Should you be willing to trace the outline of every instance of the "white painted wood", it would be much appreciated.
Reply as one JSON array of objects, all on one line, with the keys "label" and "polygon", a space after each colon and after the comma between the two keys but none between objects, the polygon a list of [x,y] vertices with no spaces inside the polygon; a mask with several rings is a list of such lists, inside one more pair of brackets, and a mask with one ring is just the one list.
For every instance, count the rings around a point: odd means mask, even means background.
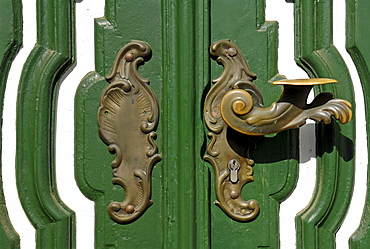
[{"label": "white painted wood", "polygon": [[89,0],[76,4],[76,28],[77,64],[73,71],[68,75],[61,85],[58,98],[57,121],[56,146],[56,171],[58,190],[61,198],[76,214],[76,248],[94,248],[94,203],[86,198],[80,191],[74,179],[74,94],[82,78],[89,72],[95,70],[94,57],[94,18],[104,16],[104,1],[98,0]]}]

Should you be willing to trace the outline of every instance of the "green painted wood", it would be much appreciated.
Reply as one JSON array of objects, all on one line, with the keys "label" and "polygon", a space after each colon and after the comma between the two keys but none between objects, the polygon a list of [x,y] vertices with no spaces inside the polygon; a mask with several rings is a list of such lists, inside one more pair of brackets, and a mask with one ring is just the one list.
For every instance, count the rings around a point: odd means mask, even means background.
[{"label": "green painted wood", "polygon": [[[297,240],[297,248],[335,248],[335,233],[339,228],[344,218],[349,205],[352,194],[354,181],[354,160],[355,116],[350,123],[343,125],[333,120],[330,125],[317,124],[317,174],[315,190],[312,199],[305,209],[296,216]],[[332,18],[333,0],[311,1],[295,0],[295,51],[297,64],[305,70],[310,77],[324,77],[337,79],[339,83],[322,86],[315,89],[316,93],[326,91],[334,93],[334,97],[346,99],[353,104],[353,112],[355,102],[352,83],[348,70],[341,56],[334,46],[332,40]]]},{"label": "green painted wood", "polygon": [[[83,79],[76,94],[76,151],[75,155],[77,183],[84,195],[95,202],[95,247],[162,248],[228,248],[232,247],[261,248],[279,248],[278,226],[279,204],[287,198],[294,189],[298,172],[297,130],[288,131],[261,138],[252,154],[256,162],[254,169],[255,181],[244,188],[243,199],[256,199],[261,205],[261,212],[256,220],[246,223],[234,222],[211,202],[215,199],[213,170],[200,159],[205,152],[206,130],[202,121],[202,103],[210,85],[211,78],[216,78],[221,72],[222,68],[209,60],[208,47],[213,41],[229,38],[238,45],[248,58],[251,70],[259,76],[255,82],[262,92],[267,106],[278,99],[281,92],[280,87],[271,85],[271,81],[281,78],[277,70],[277,22],[265,22],[264,12],[265,2],[253,0],[230,2],[217,0],[207,1],[190,0],[186,1],[160,0],[154,2],[106,0],[105,17],[95,20],[95,48],[96,68]],[[110,70],[116,54],[121,47],[133,39],[146,41],[152,46],[153,54],[152,59],[140,68],[140,73],[150,81],[159,101],[161,113],[157,141],[163,160],[154,167],[152,185],[152,199],[154,203],[138,221],[124,225],[117,224],[109,218],[107,207],[110,202],[121,199],[124,191],[111,183],[111,162],[115,156],[109,154],[106,147],[97,134],[96,114],[101,93],[107,84],[104,77]],[[334,247],[334,235],[342,220],[347,209],[353,186],[353,160],[354,120],[350,125],[343,126],[334,122],[329,126],[319,128],[318,136],[322,146],[318,147],[319,163],[317,186],[312,202],[297,218],[298,235],[298,247],[316,248],[320,245]],[[318,89],[333,91],[337,96],[354,102],[351,81],[344,63],[331,43],[331,2],[322,0],[318,3],[295,1],[296,11],[296,40],[297,62],[313,77],[332,77],[341,81],[335,86]]]},{"label": "green painted wood", "polygon": [[[193,150],[194,155],[193,158],[195,166],[196,188],[194,197],[195,201],[196,223],[196,245],[194,248],[211,248],[211,240],[210,236],[211,232],[210,221],[211,223],[209,204],[213,205],[213,200],[209,195],[211,185],[209,181],[210,179],[210,172],[207,164],[202,159],[206,147],[205,125],[203,121],[203,103],[208,89],[207,86],[211,80],[210,75],[209,47],[211,42],[210,39],[210,1],[200,0],[196,0],[193,25],[194,38],[194,45],[196,53],[192,64],[196,69],[194,73],[194,84],[193,88],[194,94],[194,111],[192,114],[194,118],[194,126],[196,140]],[[186,87],[187,83],[183,81],[183,87]]]},{"label": "green painted wood", "polygon": [[[1,0],[0,3],[2,7],[2,13],[0,16],[0,59],[0,115],[2,116],[6,83],[12,62],[22,45],[22,5],[21,1]],[[0,242],[1,248],[19,248],[20,241],[19,236],[14,229],[9,219],[4,196],[2,183],[1,164],[0,165]],[[0,137],[2,137],[2,133],[0,130]],[[0,152],[1,150],[1,144],[0,146]]]},{"label": "green painted wood", "polygon": [[[88,198],[95,201],[95,235],[95,247],[100,248],[109,246],[116,247],[164,248],[209,248],[208,201],[208,169],[200,157],[205,139],[201,114],[201,106],[204,87],[209,81],[208,71],[208,48],[209,44],[207,30],[203,28],[208,24],[208,3],[203,1],[174,1],[164,0],[149,3],[145,1],[106,1],[106,9],[105,18],[96,19],[96,71],[89,74],[82,80],[76,95],[76,179],[81,190]],[[107,206],[113,200],[121,200],[123,190],[111,184],[111,166],[112,156],[108,152],[106,146],[97,135],[96,114],[101,93],[107,84],[103,78],[109,71],[116,54],[121,47],[133,39],[146,41],[151,45],[153,53],[152,59],[140,68],[143,77],[149,79],[159,101],[161,113],[159,125],[157,130],[159,150],[163,157],[162,161],[154,167],[152,178],[152,195],[153,205],[135,222],[125,225],[115,224],[108,215]],[[125,13],[118,16],[114,13]],[[146,13],[145,19],[141,13]]]},{"label": "green painted wood", "polygon": [[[102,248],[109,247],[120,248],[124,247],[131,248],[173,248],[179,236],[172,236],[177,239],[170,238],[170,233],[176,231],[173,227],[182,221],[194,219],[185,213],[179,216],[177,210],[169,210],[170,196],[169,192],[175,193],[183,190],[169,185],[178,180],[173,176],[177,170],[177,160],[168,159],[170,154],[164,152],[175,145],[163,142],[167,139],[163,134],[163,130],[168,126],[177,131],[177,124],[169,124],[162,121],[163,112],[162,89],[174,87],[175,83],[173,78],[165,80],[164,67],[171,67],[164,63],[163,49],[174,52],[172,48],[163,46],[165,39],[164,32],[171,32],[165,27],[173,25],[167,22],[168,14],[173,8],[172,3],[165,1],[122,1],[106,0],[105,18],[97,18],[95,24],[95,56],[96,66],[95,71],[87,75],[82,81],[76,95],[76,155],[76,180],[81,190],[87,197],[95,202],[95,248]],[[110,70],[117,52],[131,40],[143,40],[151,45],[153,53],[151,60],[139,68],[140,73],[150,81],[150,86],[155,92],[158,98],[161,112],[156,142],[163,157],[163,161],[155,165],[152,175],[152,195],[153,205],[135,222],[124,225],[117,224],[108,216],[107,207],[111,201],[122,200],[123,189],[112,184],[112,170],[110,164],[114,156],[110,155],[105,144],[100,139],[97,132],[96,114],[99,107],[100,96],[107,83],[104,78]],[[190,195],[183,191],[182,195],[184,200]],[[188,243],[192,243],[193,238],[189,238]],[[165,168],[162,164],[171,165]],[[172,101],[169,105],[175,105]],[[186,226],[182,225],[185,231]],[[119,15],[115,13],[125,13]],[[144,18],[142,13],[146,13]]]},{"label": "green painted wood", "polygon": [[[260,214],[253,222],[242,223],[231,220],[216,205],[211,205],[211,212],[212,248],[279,248],[279,204],[286,199],[295,188],[298,172],[297,158],[299,158],[298,151],[298,129],[263,137],[256,145],[256,149],[250,155],[255,161],[253,168],[254,181],[244,186],[242,195],[245,200],[254,199],[260,203]],[[277,66],[278,28],[277,22],[265,22],[265,1],[250,0],[246,1],[234,1],[231,5],[229,1],[211,0],[211,42],[228,38],[238,46],[246,58],[252,71],[257,74],[257,78],[254,82],[262,92],[264,100],[264,107],[279,99],[281,92],[281,88],[270,83],[284,77],[278,74]],[[222,67],[212,62],[212,79],[217,78],[220,74]],[[212,176],[212,193],[211,198],[215,201],[215,196]]]},{"label": "green painted wood", "polygon": [[[202,105],[211,81],[209,46],[211,42],[220,39],[231,38],[246,52],[252,67],[259,77],[257,83],[266,96],[266,106],[278,99],[281,90],[267,81],[283,77],[277,74],[277,23],[264,21],[264,1],[240,1],[231,6],[223,1],[183,1],[165,0],[154,2],[106,0],[105,18],[96,19],[95,37],[96,43],[95,48],[96,68],[82,80],[76,94],[75,133],[75,152],[76,180],[83,194],[95,202],[95,248],[109,247],[148,248],[180,248],[229,248],[234,246],[251,248],[262,247],[278,248],[279,241],[278,230],[278,219],[279,205],[294,189],[297,177],[297,164],[298,152],[297,148],[298,130],[290,131],[264,138],[258,145],[258,149],[253,154],[256,160],[254,186],[246,187],[244,195],[255,197],[262,204],[263,210],[255,222],[247,223],[239,223],[232,220],[219,210],[213,203],[215,196],[213,192],[213,171],[208,164],[201,160],[205,152],[207,132],[203,123]],[[100,139],[97,133],[96,115],[101,93],[107,84],[104,77],[110,70],[116,54],[121,47],[133,39],[146,41],[151,45],[153,53],[151,60],[140,67],[141,74],[151,81],[150,85],[156,93],[161,111],[157,142],[163,160],[153,168],[152,195],[153,205],[135,222],[125,225],[116,224],[108,217],[107,206],[111,201],[122,199],[123,190],[111,183],[111,170],[110,163],[115,156],[108,153],[106,146]],[[212,64],[212,78],[216,78],[222,69]],[[266,157],[266,149],[270,153]],[[144,19],[141,13],[146,13]]]},{"label": "green painted wood", "polygon": [[55,179],[55,160],[54,145],[55,115],[57,95],[62,76],[74,63],[75,49],[74,42],[74,1],[44,0],[37,0],[37,44],[31,52],[23,68],[18,90],[17,108],[16,167],[17,186],[20,200],[26,214],[36,230],[36,248],[43,248],[47,249],[54,248],[75,248],[75,221],[74,212],[67,207],[59,197]]},{"label": "green painted wood", "polygon": [[[370,130],[369,116],[370,100],[370,90],[369,86],[370,80],[370,38],[368,34],[370,33],[370,22],[368,16],[370,9],[370,2],[365,0],[347,0],[346,3],[347,10],[346,21],[346,47],[355,64],[359,74],[364,94],[367,133],[369,134]],[[369,189],[370,185],[370,174],[368,171],[368,177],[366,202],[363,213],[360,225],[351,237],[349,242],[350,248],[359,249],[370,248],[370,193]],[[368,135],[367,140],[368,148],[370,148],[370,139]]]},{"label": "green painted wood", "polygon": [[208,198],[208,170],[202,159],[201,149],[205,146],[205,135],[202,114],[203,110],[202,106],[205,86],[210,80],[209,76],[208,51],[210,43],[209,38],[209,1],[194,0],[190,1],[183,0],[177,1],[163,1],[163,22],[164,26],[163,47],[163,71],[164,75],[163,104],[163,117],[160,121],[164,123],[163,134],[164,138],[163,165],[165,172],[164,177],[169,177],[164,186],[168,193],[165,198],[167,199],[166,212],[171,219],[166,227],[167,241],[168,248],[210,248],[210,244],[209,209],[209,203],[213,202]]}]

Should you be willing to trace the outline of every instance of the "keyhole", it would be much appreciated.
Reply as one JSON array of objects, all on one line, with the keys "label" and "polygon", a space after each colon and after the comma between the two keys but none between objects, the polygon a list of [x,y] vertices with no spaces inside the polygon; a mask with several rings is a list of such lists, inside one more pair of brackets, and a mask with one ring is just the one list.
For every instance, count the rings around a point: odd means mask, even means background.
[{"label": "keyhole", "polygon": [[228,167],[230,171],[230,180],[233,184],[234,183],[238,182],[238,171],[240,168],[240,162],[235,159],[231,159],[228,163]]}]

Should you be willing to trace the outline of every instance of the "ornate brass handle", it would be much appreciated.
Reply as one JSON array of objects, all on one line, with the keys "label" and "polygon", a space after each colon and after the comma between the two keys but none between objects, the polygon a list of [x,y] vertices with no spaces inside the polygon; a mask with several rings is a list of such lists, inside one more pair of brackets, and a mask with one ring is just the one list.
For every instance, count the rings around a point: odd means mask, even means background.
[{"label": "ornate brass handle", "polygon": [[326,123],[330,122],[332,116],[344,123],[350,122],[352,116],[351,105],[348,101],[340,99],[333,99],[333,93],[320,93],[310,104],[306,103],[309,92],[314,85],[338,82],[336,80],[319,78],[314,79],[288,80],[275,81],[273,84],[283,85],[283,91],[279,100],[266,109],[263,105],[262,94],[253,82],[256,78],[255,74],[251,71],[247,62],[236,45],[226,39],[214,43],[210,49],[210,54],[218,63],[223,65],[224,70],[220,77],[214,80],[214,85],[206,96],[204,108],[205,121],[210,131],[211,140],[208,146],[205,159],[211,163],[214,168],[216,176],[216,204],[230,217],[239,221],[250,221],[257,217],[259,210],[259,203],[254,200],[244,201],[241,197],[241,192],[244,185],[254,179],[252,175],[253,171],[252,167],[254,163],[249,154],[249,149],[253,144],[253,136],[260,136],[302,126],[308,118]]},{"label": "ornate brass handle", "polygon": [[137,71],[139,64],[151,58],[151,48],[147,43],[140,41],[132,41],[121,49],[118,53],[114,62],[111,72],[106,78],[110,83],[102,93],[98,115],[99,135],[104,142],[109,145],[109,150],[116,154],[116,158],[111,164],[113,171],[113,184],[119,185],[125,189],[126,195],[124,202],[113,202],[108,205],[108,212],[112,219],[118,223],[127,223],[139,218],[152,203],[151,198],[151,174],[152,168],[157,161],[161,160],[161,155],[157,154],[158,148],[154,140],[156,136],[155,130],[157,126],[159,118],[159,110],[157,101],[154,93],[148,85],[148,81],[142,78]]},{"label": "ornate brass handle", "polygon": [[322,121],[327,125],[331,120],[332,115],[342,123],[346,123],[350,121],[352,116],[351,105],[348,101],[341,99],[333,99],[333,93],[321,93],[309,104],[307,104],[307,97],[312,87],[319,84],[336,83],[336,80],[323,78],[312,78],[314,79],[280,80],[272,83],[276,85],[283,85],[283,92],[278,102],[272,104],[270,107],[266,108],[254,105],[253,99],[246,89],[234,89],[226,93],[222,99],[220,108],[223,120],[231,127],[237,131],[249,135],[264,135],[279,132],[287,129],[301,127],[309,117],[317,122]]}]

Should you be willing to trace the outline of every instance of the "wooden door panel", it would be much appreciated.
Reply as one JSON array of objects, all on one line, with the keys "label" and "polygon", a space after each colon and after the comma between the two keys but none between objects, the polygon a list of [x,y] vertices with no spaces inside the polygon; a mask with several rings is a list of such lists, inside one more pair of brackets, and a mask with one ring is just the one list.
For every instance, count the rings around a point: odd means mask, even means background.
[{"label": "wooden door panel", "polygon": [[[278,230],[279,218],[279,203],[289,196],[294,189],[297,178],[298,140],[298,130],[292,130],[268,136],[257,142],[256,149],[252,150],[251,156],[255,161],[253,168],[254,181],[245,185],[242,194],[245,200],[254,199],[260,203],[260,214],[254,221],[243,223],[232,220],[227,216],[215,205],[211,205],[212,215],[211,223],[212,233],[212,247],[216,248],[235,247],[242,245],[252,248],[262,247],[267,248],[278,248],[279,242]],[[276,22],[266,22],[264,15],[264,1],[247,1],[230,4],[229,2],[213,0],[211,4],[211,42],[228,38],[238,46],[247,59],[252,72],[256,74],[257,78],[254,82],[262,93],[264,100],[264,106],[269,106],[273,102],[278,100],[282,89],[278,86],[273,86],[270,82],[284,78],[277,71],[278,26]],[[212,61],[211,66],[212,79],[219,77],[221,66]],[[214,180],[212,177],[212,198],[215,199],[213,189]]]},{"label": "wooden door panel", "polygon": [[[252,69],[258,76],[256,83],[263,93],[265,106],[277,100],[280,94],[279,88],[271,86],[270,82],[282,78],[277,71],[277,23],[264,21],[264,1],[253,1],[233,5],[220,1],[212,1],[207,4],[188,1],[174,3],[170,1],[157,6],[163,22],[157,26],[163,28],[156,33],[161,35],[162,49],[162,60],[161,76],[156,86],[150,76],[154,73],[149,71],[147,78],[151,80],[153,89],[160,86],[156,92],[158,96],[162,115],[158,132],[158,141],[164,151],[162,175],[163,179],[163,216],[168,218],[167,222],[162,220],[163,231],[157,230],[156,238],[163,237],[163,246],[189,247],[201,247],[209,245],[215,247],[235,246],[244,244],[250,247],[268,247],[275,248],[279,247],[278,228],[278,217],[279,203],[289,196],[294,189],[297,178],[297,130],[266,137],[258,143],[252,154],[256,159],[254,170],[254,182],[244,188],[243,195],[245,199],[252,198],[257,199],[261,204],[261,212],[257,219],[251,222],[243,223],[233,221],[211,203],[214,186],[213,169],[210,170],[211,179],[204,178],[208,169],[196,166],[198,152],[194,150],[205,143],[204,134],[198,119],[191,119],[199,110],[195,104],[202,101],[195,97],[201,95],[193,89],[199,89],[203,96],[208,92],[199,86],[210,83],[206,70],[198,72],[190,65],[200,65],[202,69],[211,70],[211,78],[216,78],[220,73],[220,69],[217,65],[204,61],[204,51],[212,41],[232,37],[233,41],[240,43],[241,51],[247,51],[247,57]],[[109,71],[110,65],[105,58],[113,46],[121,43],[108,33],[114,33],[120,38],[125,36],[150,42],[145,33],[147,23],[139,20],[133,24],[127,23],[123,32],[119,28],[126,20],[119,21],[116,10],[135,10],[140,9],[133,3],[121,4],[117,2],[107,2],[110,12],[106,13],[107,19],[97,19],[98,27],[104,27],[103,46],[97,45],[97,58],[102,58],[105,64],[104,71]],[[338,197],[344,199],[339,206],[318,195],[313,199],[337,210],[345,210],[348,203],[348,196],[351,192],[352,181],[348,181],[342,186],[346,190]],[[301,16],[300,8],[307,8],[307,12],[324,10],[331,11],[330,3],[316,6],[295,2],[298,24]],[[316,244],[315,234],[309,230],[304,234],[299,233],[298,241],[302,240],[307,246]],[[317,189],[337,189],[336,185],[328,181],[323,184],[318,182]],[[344,143],[342,150],[350,151],[353,145],[349,139],[344,136]],[[323,238],[334,238],[335,229],[323,230]],[[325,177],[337,181],[342,178],[342,173],[338,176],[335,170]],[[343,214],[328,222],[335,227],[345,215]],[[330,144],[323,148],[320,155],[330,151],[334,145]],[[329,59],[325,64],[332,65],[341,58]],[[97,84],[86,77],[84,83],[89,82],[88,88]],[[96,215],[103,217],[104,203]],[[188,140],[183,130],[192,134],[193,139]],[[101,75],[90,74],[91,77],[102,81]],[[130,240],[125,244],[140,240],[138,235]],[[193,193],[205,197],[202,203]],[[147,217],[154,208],[150,208],[142,217]],[[203,237],[195,236],[198,230],[203,231]],[[325,134],[334,133],[333,129],[326,128]],[[202,219],[198,218],[196,210],[202,211]],[[126,231],[139,230],[132,222],[132,228]],[[351,100],[351,88],[345,90]],[[197,78],[204,81],[200,84],[194,83]],[[349,154],[347,160],[350,164],[353,157]],[[196,7],[204,13],[192,11]],[[323,23],[318,21],[318,31]],[[163,142],[159,137],[163,131]],[[210,197],[206,189],[211,188]],[[190,193],[184,200],[184,193]],[[332,167],[340,167],[335,162]],[[331,240],[326,243],[332,244],[335,240]],[[297,29],[296,33],[300,34],[301,29]],[[329,50],[331,45],[329,38],[328,45]],[[337,197],[331,190],[331,196]],[[334,49],[330,54],[336,55]],[[95,101],[99,98],[96,92]],[[155,169],[152,176],[155,180]],[[196,241],[204,241],[203,245]],[[115,28],[112,32],[112,22]],[[80,130],[90,130],[86,127]],[[321,178],[322,171],[318,171]],[[245,236],[251,238],[246,241]],[[157,167],[162,167],[162,162]],[[341,77],[347,77],[345,73]],[[209,221],[210,227],[206,225]]]},{"label": "wooden door panel", "polygon": [[[174,0],[138,1],[105,0],[105,17],[95,18],[95,71],[89,73],[82,79],[75,97],[75,177],[81,192],[95,203],[95,248],[279,248],[279,206],[294,190],[298,177],[298,145],[299,131],[295,129],[261,137],[252,151],[254,180],[243,187],[242,195],[244,200],[255,199],[260,203],[260,213],[256,219],[246,222],[234,221],[213,203],[216,199],[214,168],[203,157],[207,155],[208,129],[205,123],[203,111],[206,95],[213,86],[212,79],[219,77],[224,68],[209,56],[209,46],[216,41],[228,38],[239,47],[257,78],[253,83],[261,90],[266,107],[279,99],[281,88],[270,83],[290,72],[279,72],[277,67],[278,53],[278,23],[265,20],[265,0],[219,1]],[[55,179],[55,114],[59,83],[75,63],[75,2],[37,0],[37,13],[38,31],[37,43],[24,66],[19,87],[17,111],[17,185],[21,203],[36,231],[36,248],[75,248],[75,214],[59,197]],[[155,142],[163,159],[154,166],[151,177],[151,199],[154,203],[139,218],[126,224],[120,224],[111,219],[107,210],[110,203],[125,199],[125,191],[121,186],[113,184],[111,163],[116,157],[98,135],[97,114],[102,91],[109,85],[105,77],[110,71],[118,51],[132,40],[146,41],[153,51],[152,58],[139,67],[139,74],[150,81],[149,86],[154,91],[159,104],[160,116]],[[335,248],[335,234],[340,227],[350,204],[354,184],[355,130],[355,116],[349,124],[343,125],[333,119],[329,125],[318,124],[316,128],[317,144],[317,173],[315,190],[311,201],[296,217],[297,248]],[[337,84],[315,88],[315,95],[324,91],[333,92],[336,97],[348,100],[355,106],[352,82],[346,65],[333,43],[332,18],[333,0],[308,1],[294,0],[294,4],[295,54],[297,64],[311,77],[325,77],[337,79]],[[368,106],[367,86],[368,76],[368,31],[367,11],[370,7],[365,0],[347,0],[347,47],[358,69],[364,90],[366,111]],[[2,100],[7,75],[11,62],[20,46],[20,1],[0,0],[5,10],[0,27],[0,49],[3,53],[0,78]],[[0,244],[7,248],[19,248],[19,239],[7,217],[6,207],[3,200],[0,209],[1,218]],[[360,227],[350,239],[350,248],[368,248],[368,222],[367,202]],[[2,198],[2,187],[0,187],[0,202]]]},{"label": "wooden door panel", "polygon": [[[87,74],[80,84],[76,96],[76,106],[75,110],[76,120],[76,151],[75,155],[76,169],[76,180],[84,195],[95,202],[95,217],[96,221],[95,234],[95,248],[106,248],[110,247],[117,248],[125,247],[136,248],[150,248],[154,247],[162,248],[164,244],[164,221],[163,182],[165,178],[162,175],[163,167],[159,164],[155,166],[152,175],[152,199],[154,203],[137,221],[124,225],[118,224],[109,217],[107,208],[110,203],[116,201],[123,201],[125,194],[123,188],[112,183],[112,169],[110,165],[115,156],[109,153],[107,145],[102,142],[97,131],[97,115],[101,94],[108,84],[104,77],[110,72],[117,53],[123,46],[131,40],[145,40],[152,44],[153,58],[140,68],[140,74],[151,81],[150,85],[160,97],[161,58],[160,54],[162,26],[161,21],[161,6],[159,1],[149,3],[137,1],[106,1],[106,12],[105,17],[95,19],[95,27],[96,47],[95,51],[96,59],[96,71]],[[157,143],[161,143],[163,136],[158,136]],[[161,125],[157,132],[161,134]],[[161,145],[158,152],[162,152]]]},{"label": "wooden door panel", "polygon": [[[268,86],[268,80],[281,78],[276,71],[277,28],[276,23],[265,23],[263,18],[264,5],[251,3],[236,5],[225,12],[225,5],[220,2],[210,3],[215,7],[210,10],[207,3],[169,1],[156,6],[159,11],[155,14],[162,17],[161,24],[157,20],[141,20],[141,12],[150,12],[136,2],[122,4],[113,1],[107,3],[106,18],[97,19],[96,39],[102,42],[96,45],[97,70],[83,79],[76,97],[77,144],[81,141],[83,145],[76,148],[77,178],[83,192],[97,203],[96,217],[105,228],[97,229],[97,242],[100,246],[107,245],[129,245],[137,243],[181,248],[210,246],[215,247],[247,244],[252,247],[263,246],[278,247],[278,203],[287,197],[294,187],[297,173],[297,149],[291,150],[297,143],[296,131],[292,131],[265,139],[254,153],[258,163],[265,166],[256,166],[256,179],[253,188],[247,186],[244,195],[253,196],[262,202],[263,210],[256,221],[248,223],[241,223],[233,221],[213,205],[208,194],[209,188],[213,192],[213,179],[212,170],[208,173],[207,165],[198,158],[204,152],[205,136],[201,116],[202,97],[207,93],[204,86],[210,83],[208,72],[209,68],[208,49],[210,41],[206,38],[211,33],[211,39],[221,39],[232,36],[240,40],[242,47],[251,52],[251,66],[256,68],[259,77],[257,82],[267,96],[265,102],[278,98],[279,92]],[[155,90],[160,103],[161,113],[158,135],[159,151],[167,151],[163,154],[163,162],[159,163],[153,171],[153,205],[139,220],[127,225],[117,225],[107,217],[106,210],[107,205],[123,193],[113,195],[114,186],[109,181],[111,168],[105,167],[105,188],[94,174],[103,170],[104,165],[113,160],[106,151],[104,157],[104,147],[92,128],[96,126],[95,116],[97,101],[100,97],[100,92],[106,85],[102,76],[110,70],[115,53],[131,39],[145,40],[150,44],[154,42],[152,60],[142,66],[142,74],[151,81],[151,87]],[[155,224],[160,225],[149,229],[156,232],[153,236],[140,237],[142,224]],[[111,231],[110,226],[121,231],[127,240],[119,241],[102,230]],[[263,150],[270,144],[286,140],[290,141],[282,147],[268,148],[272,152],[267,158]],[[228,22],[219,22],[232,14],[243,26],[228,27]],[[114,14],[127,11],[137,21],[134,25],[122,16]],[[156,198],[156,193],[163,198],[163,211]],[[156,189],[161,186],[156,180],[156,173],[162,181],[162,193]],[[258,49],[250,49],[251,44],[259,44]],[[247,12],[250,19],[239,19]],[[154,59],[156,63],[154,70],[149,67]],[[152,222],[157,217],[167,217],[167,221],[162,219]],[[155,58],[156,50],[163,58]],[[242,29],[247,31],[243,36],[239,35]],[[152,38],[154,29],[157,28],[156,36]],[[231,242],[224,237],[234,237]],[[216,74],[221,71],[214,66]],[[256,56],[263,51],[265,56]],[[281,179],[272,183],[270,179],[277,179]],[[253,239],[246,241],[245,235]],[[153,13],[153,6],[148,6]],[[218,30],[229,32],[224,34]],[[255,63],[252,58],[258,58]],[[115,196],[109,198],[103,195]],[[212,176],[209,180],[207,174]]]}]

